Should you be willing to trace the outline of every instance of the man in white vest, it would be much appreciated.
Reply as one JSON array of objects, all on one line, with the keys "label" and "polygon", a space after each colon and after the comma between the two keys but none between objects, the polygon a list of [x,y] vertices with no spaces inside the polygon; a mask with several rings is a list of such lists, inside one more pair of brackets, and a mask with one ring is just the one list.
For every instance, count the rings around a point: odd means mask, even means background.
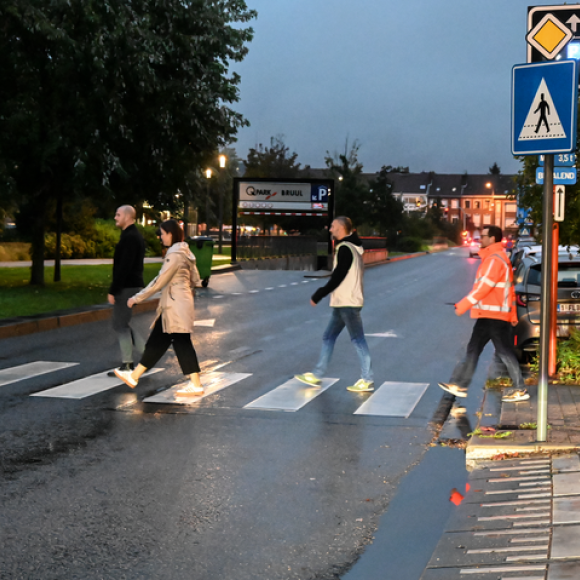
[{"label": "man in white vest", "polygon": [[330,294],[330,304],[332,311],[331,319],[323,335],[323,343],[319,360],[314,370],[305,374],[295,375],[295,378],[311,386],[319,386],[329,364],[337,337],[346,326],[360,361],[361,377],[354,385],[348,386],[347,390],[355,392],[366,392],[374,390],[374,381],[371,365],[371,359],[362,324],[361,311],[364,302],[363,293],[363,249],[359,236],[353,231],[351,219],[342,216],[335,218],[331,225],[330,232],[336,241],[333,272],[327,284],[315,292],[311,298],[311,305],[315,307],[321,299]]}]

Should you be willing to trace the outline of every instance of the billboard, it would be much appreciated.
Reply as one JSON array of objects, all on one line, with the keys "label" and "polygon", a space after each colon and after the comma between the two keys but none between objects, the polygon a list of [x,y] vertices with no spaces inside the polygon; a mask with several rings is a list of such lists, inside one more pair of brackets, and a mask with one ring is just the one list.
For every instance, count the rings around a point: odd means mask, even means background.
[{"label": "billboard", "polygon": [[333,191],[333,180],[288,180],[248,179],[240,178],[235,180],[234,186],[238,212],[242,215],[327,215],[329,208],[329,204]]}]

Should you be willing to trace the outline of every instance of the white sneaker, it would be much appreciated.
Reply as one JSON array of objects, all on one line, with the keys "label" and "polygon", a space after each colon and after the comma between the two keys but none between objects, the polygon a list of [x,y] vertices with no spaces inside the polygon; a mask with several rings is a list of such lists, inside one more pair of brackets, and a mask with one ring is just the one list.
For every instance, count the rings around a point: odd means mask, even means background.
[{"label": "white sneaker", "polygon": [[115,376],[121,380],[126,384],[132,388],[136,388],[138,381],[132,378],[132,371],[128,370],[129,371],[118,370],[120,369],[114,369]]},{"label": "white sneaker", "polygon": [[195,385],[191,382],[190,382],[175,392],[179,395],[186,396],[201,396],[204,392],[204,387],[199,387]]},{"label": "white sneaker", "polygon": [[438,386],[444,390],[458,397],[467,397],[467,389],[452,383],[438,383]]}]

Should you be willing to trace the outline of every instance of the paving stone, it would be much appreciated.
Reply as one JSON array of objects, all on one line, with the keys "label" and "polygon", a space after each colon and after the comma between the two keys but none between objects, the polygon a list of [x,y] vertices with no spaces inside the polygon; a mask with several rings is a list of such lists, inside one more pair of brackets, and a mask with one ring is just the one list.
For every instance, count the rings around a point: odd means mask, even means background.
[{"label": "paving stone", "polygon": [[554,525],[563,524],[576,524],[580,523],[580,498],[576,497],[566,498],[561,497],[559,498],[554,498],[553,503],[553,521]]},{"label": "paving stone", "polygon": [[549,564],[547,580],[578,580],[580,577],[580,562],[557,562]]},{"label": "paving stone", "polygon": [[[529,580],[545,580],[546,576],[546,566],[541,564],[529,564],[525,565],[508,565],[483,567],[480,574],[477,569],[466,568],[426,569],[421,577],[421,580]],[[556,580],[564,580],[559,578]],[[574,578],[577,580],[578,576]]]},{"label": "paving stone", "polygon": [[576,453],[566,455],[554,457],[552,463],[552,467],[554,472],[576,472],[580,471],[580,456]]},{"label": "paving stone", "polygon": [[572,472],[570,473],[558,473],[553,476],[553,482],[554,496],[576,495],[580,495],[580,473],[576,472]]},{"label": "paving stone", "polygon": [[547,558],[548,546],[548,541],[544,540],[539,542],[532,539],[526,544],[519,543],[515,544],[511,543],[512,536],[502,535],[476,536],[472,533],[452,533],[444,534],[437,546],[428,565],[432,568],[442,567],[447,568],[499,564],[505,563],[507,557],[517,557],[524,554],[527,558],[543,560]]},{"label": "paving stone", "polygon": [[523,513],[515,511],[518,506],[503,506],[492,509],[482,508],[477,504],[469,503],[463,503],[452,513],[447,525],[447,531],[452,532],[505,529],[520,527],[530,527],[551,523],[551,516],[549,507],[544,510],[531,513]]},{"label": "paving stone", "polygon": [[553,534],[552,547],[550,555],[551,559],[569,559],[580,558],[580,525],[572,525],[570,526],[555,526],[553,529]]}]

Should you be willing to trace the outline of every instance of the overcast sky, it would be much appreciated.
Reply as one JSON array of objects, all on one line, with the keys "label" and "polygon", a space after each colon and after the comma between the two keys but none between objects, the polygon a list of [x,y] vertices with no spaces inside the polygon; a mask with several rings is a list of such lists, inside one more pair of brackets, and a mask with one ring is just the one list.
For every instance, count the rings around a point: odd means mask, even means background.
[{"label": "overcast sky", "polygon": [[[382,165],[408,166],[412,172],[431,171],[442,173],[486,173],[495,161],[504,173],[517,173],[521,164],[510,155],[511,67],[526,61],[527,5],[541,5],[521,0],[246,0],[249,8],[258,10],[258,18],[251,23],[256,33],[245,61],[234,68],[242,75],[240,102],[234,107],[248,119],[252,126],[241,130],[235,147],[241,159],[258,143],[269,144],[271,136],[281,135],[301,163],[323,168],[325,152],[344,151],[346,139],[360,141],[360,158],[366,172],[378,171]],[[564,4],[547,1],[543,5]]]}]

